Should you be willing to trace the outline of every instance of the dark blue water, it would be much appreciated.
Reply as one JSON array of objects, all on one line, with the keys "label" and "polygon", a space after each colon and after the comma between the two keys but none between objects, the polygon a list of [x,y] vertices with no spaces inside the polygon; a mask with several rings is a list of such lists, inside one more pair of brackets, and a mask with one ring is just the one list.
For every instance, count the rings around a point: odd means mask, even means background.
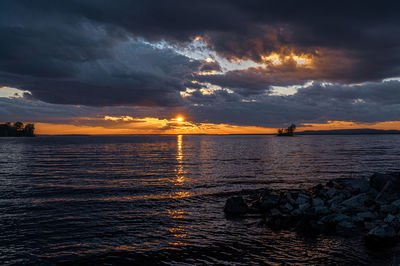
[{"label": "dark blue water", "polygon": [[44,136],[33,138],[0,138],[0,261],[2,265],[47,264],[156,264],[268,264],[288,263],[293,264],[388,264],[400,261],[399,247],[387,248],[377,251],[366,249],[362,239],[325,236],[308,238],[289,231],[276,232],[260,225],[258,217],[230,220],[226,219],[222,210],[226,198],[243,190],[255,190],[265,187],[278,189],[310,186],[333,178],[367,176],[373,172],[400,171],[400,135],[365,135],[361,136],[302,136],[291,138],[280,138],[269,136],[99,136],[60,137]]}]

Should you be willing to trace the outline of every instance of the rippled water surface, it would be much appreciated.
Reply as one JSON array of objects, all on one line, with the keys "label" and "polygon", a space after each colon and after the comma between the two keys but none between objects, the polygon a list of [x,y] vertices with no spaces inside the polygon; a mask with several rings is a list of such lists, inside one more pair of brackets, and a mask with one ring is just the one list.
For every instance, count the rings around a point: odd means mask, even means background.
[{"label": "rippled water surface", "polygon": [[45,264],[119,264],[123,263],[152,264],[272,264],[281,263],[298,264],[388,264],[400,261],[399,247],[374,251],[365,248],[361,239],[324,236],[308,238],[289,231],[273,231],[259,224],[259,218],[250,216],[243,219],[226,219],[222,211],[226,198],[243,190],[255,190],[266,187],[277,189],[310,186],[318,182],[341,177],[368,176],[371,172],[400,171],[400,135],[362,135],[358,136],[300,136],[292,138],[279,138],[271,136],[60,136],[42,136],[34,138],[0,138],[0,261],[2,265]]}]

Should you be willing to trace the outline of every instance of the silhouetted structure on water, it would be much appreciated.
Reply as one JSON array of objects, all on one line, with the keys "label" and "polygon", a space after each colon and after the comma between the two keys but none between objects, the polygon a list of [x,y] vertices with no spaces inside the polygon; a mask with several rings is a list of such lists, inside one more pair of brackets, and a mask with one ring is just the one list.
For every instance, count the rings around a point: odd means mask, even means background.
[{"label": "silhouetted structure on water", "polygon": [[295,128],[296,130],[296,125],[294,124],[292,124],[287,128],[286,129],[282,128],[278,129],[278,133],[277,136],[293,136],[294,134]]},{"label": "silhouetted structure on water", "polygon": [[31,137],[35,136],[34,132],[35,128],[34,129],[34,124],[29,123],[25,125],[21,122],[10,123],[8,122],[9,123],[0,124],[0,137]]}]

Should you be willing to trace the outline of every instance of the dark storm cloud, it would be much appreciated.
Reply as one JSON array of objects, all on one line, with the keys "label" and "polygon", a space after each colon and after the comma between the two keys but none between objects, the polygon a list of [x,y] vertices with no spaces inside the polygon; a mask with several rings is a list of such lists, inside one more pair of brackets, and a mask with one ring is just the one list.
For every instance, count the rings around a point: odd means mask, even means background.
[{"label": "dark storm cloud", "polygon": [[[174,107],[185,105],[198,113],[194,118],[242,124],[246,121],[250,124],[279,123],[283,121],[353,119],[363,121],[400,119],[395,111],[398,106],[398,83],[369,82],[400,75],[400,2],[354,1],[311,1],[209,0],[198,1],[176,0],[119,1],[91,0],[52,1],[48,0],[5,0],[0,2],[0,86],[11,86],[30,91],[33,97],[49,103],[100,106],[114,106],[129,105]],[[229,60],[250,60],[267,65],[243,70],[233,70],[215,75],[198,75],[199,72],[222,71],[220,63],[194,60],[180,54],[171,48],[157,47],[154,42],[165,41],[174,47],[182,48],[197,36],[201,36],[208,49]],[[317,82],[313,86],[302,89],[294,96],[267,96],[263,94],[274,86],[285,86],[304,83],[311,80],[332,82],[337,85],[322,86]],[[211,83],[233,91],[223,90],[207,95],[200,93],[202,85],[191,81]],[[197,89],[188,100],[183,100],[179,94],[187,88]],[[282,64],[273,64],[266,58],[272,53],[279,54]],[[292,55],[303,56],[310,60],[310,64],[298,64]],[[351,87],[345,84],[368,82],[362,86]]]},{"label": "dark storm cloud", "polygon": [[[227,123],[243,125],[253,125],[271,127],[281,127],[289,122],[301,123],[310,121],[323,123],[330,120],[345,121],[372,122],[387,121],[400,121],[400,81],[389,81],[387,82],[370,82],[358,85],[328,84],[317,83],[299,89],[295,95],[285,96],[257,95],[250,98],[235,99],[234,103],[218,94],[216,94],[212,103],[205,101],[201,101],[205,104],[190,107],[189,111],[197,121],[206,121],[216,123]],[[193,103],[199,102],[199,95],[194,95]],[[189,96],[187,100],[192,100]]]}]

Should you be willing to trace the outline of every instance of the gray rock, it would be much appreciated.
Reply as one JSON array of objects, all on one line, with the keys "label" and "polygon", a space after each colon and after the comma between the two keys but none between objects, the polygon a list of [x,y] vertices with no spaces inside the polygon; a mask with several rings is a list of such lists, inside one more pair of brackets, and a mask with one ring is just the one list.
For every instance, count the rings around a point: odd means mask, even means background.
[{"label": "gray rock", "polygon": [[294,209],[291,213],[291,215],[296,216],[300,216],[302,213],[303,212],[299,209]]},{"label": "gray rock", "polygon": [[346,212],[363,211],[367,210],[365,203],[366,203],[371,200],[370,199],[369,196],[365,193],[363,193],[356,196],[354,196],[344,201],[340,204],[339,208],[342,212]]},{"label": "gray rock", "polygon": [[366,241],[370,243],[371,244],[387,244],[395,242],[396,238],[397,238],[397,234],[395,230],[392,226],[385,224],[386,225],[381,225],[376,227],[369,231],[367,235],[366,236]]},{"label": "gray rock", "polygon": [[390,223],[390,225],[394,228],[396,228],[394,229],[400,233],[399,229],[400,231],[400,214],[398,214]]},{"label": "gray rock", "polygon": [[297,199],[296,198],[296,203],[297,205],[301,205],[306,203],[309,202],[310,197],[302,193],[299,193]]},{"label": "gray rock", "polygon": [[377,215],[371,212],[360,212],[362,213],[358,213],[356,216],[359,221],[371,220],[376,218],[377,216]]},{"label": "gray rock", "polygon": [[370,198],[376,198],[379,192],[374,188],[370,187],[368,191],[366,192]]},{"label": "gray rock", "polygon": [[302,212],[303,212],[311,207],[311,205],[309,203],[305,203],[298,206],[300,207],[298,209]]},{"label": "gray rock", "polygon": [[377,227],[378,226],[380,226],[384,224],[380,221],[374,220],[376,221],[365,221],[364,224],[364,228],[368,231],[369,231]]},{"label": "gray rock", "polygon": [[367,179],[361,178],[356,178],[352,179],[347,179],[342,181],[342,182],[344,185],[346,190],[348,190],[352,193],[364,193],[368,191],[370,187],[370,185]]},{"label": "gray rock", "polygon": [[285,205],[281,207],[282,211],[287,212],[291,212],[294,208],[290,203],[286,203]]},{"label": "gray rock", "polygon": [[394,181],[388,181],[384,186],[380,192],[378,194],[375,199],[375,201],[382,204],[383,203],[391,202],[392,201],[400,198],[400,186],[399,186],[392,182]]},{"label": "gray rock", "polygon": [[384,214],[396,214],[398,209],[395,205],[391,204],[385,204],[380,206],[380,212],[382,212]]},{"label": "gray rock", "polygon": [[325,215],[331,212],[329,210],[327,207],[323,206],[318,206],[313,208],[313,212],[318,215]]},{"label": "gray rock", "polygon": [[394,179],[392,175],[379,173],[376,173],[372,175],[369,180],[371,186],[379,191],[381,191],[387,183],[389,181],[394,181]]},{"label": "gray rock", "polygon": [[390,204],[393,206],[397,208],[398,209],[400,209],[400,199],[394,201]]},{"label": "gray rock", "polygon": [[318,198],[313,198],[312,201],[312,205],[315,207],[320,207],[324,206],[324,201],[322,199]]},{"label": "gray rock", "polygon": [[328,205],[331,206],[333,204],[339,203],[343,201],[345,199],[345,195],[341,193],[339,193],[336,195],[328,201]]},{"label": "gray rock", "polygon": [[276,207],[279,204],[280,200],[280,196],[278,195],[273,194],[269,194],[264,196],[261,202],[260,207],[262,211],[268,211],[272,208]]},{"label": "gray rock", "polygon": [[339,207],[338,203],[334,203],[330,205],[329,208],[332,213],[340,213]]},{"label": "gray rock", "polygon": [[386,216],[384,220],[384,222],[389,223],[391,223],[396,217],[393,215],[390,214]]},{"label": "gray rock", "polygon": [[337,190],[334,188],[330,188],[329,190],[328,188],[327,195],[329,199],[333,198],[337,193]]},{"label": "gray rock", "polygon": [[248,210],[249,209],[248,206],[242,197],[232,197],[228,199],[227,200],[224,207],[224,211],[226,214],[233,215],[238,215],[245,214]]},{"label": "gray rock", "polygon": [[339,213],[341,214],[339,214],[333,218],[333,222],[338,223],[342,222],[343,221],[351,221],[351,217],[347,215],[343,214]]},{"label": "gray rock", "polygon": [[286,194],[286,198],[288,202],[292,205],[295,205],[296,203],[296,202],[293,197],[293,194],[291,192],[287,192]]}]

